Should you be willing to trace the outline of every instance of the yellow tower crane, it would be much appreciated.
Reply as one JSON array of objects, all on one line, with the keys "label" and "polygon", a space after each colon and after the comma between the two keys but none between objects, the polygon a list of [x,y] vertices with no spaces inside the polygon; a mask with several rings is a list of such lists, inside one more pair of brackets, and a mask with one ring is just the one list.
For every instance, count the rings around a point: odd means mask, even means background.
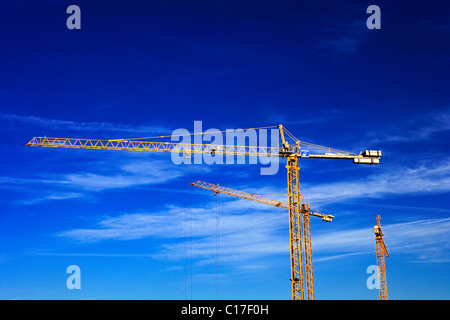
[{"label": "yellow tower crane", "polygon": [[[307,300],[314,300],[314,291],[313,268],[312,259],[311,240],[309,215],[319,217],[324,221],[331,222],[334,216],[329,214],[325,214],[307,204],[302,193],[301,196],[301,210],[303,218],[303,233],[304,241],[305,259],[306,281]],[[190,184],[190,185],[201,188],[213,191],[216,194],[223,193],[228,195],[253,201],[285,209],[289,209],[288,203],[272,199],[258,195],[237,190],[201,181],[197,181]]]},{"label": "yellow tower crane", "polygon": [[388,252],[383,239],[384,234],[381,229],[380,220],[381,219],[380,215],[377,215],[376,218],[377,223],[374,227],[375,238],[376,246],[376,252],[378,271],[379,286],[380,300],[388,300],[387,287],[386,277],[385,258],[389,256]]},{"label": "yellow tower crane", "polygon": [[[298,162],[299,158],[324,159],[343,159],[352,160],[357,164],[378,164],[381,156],[381,151],[369,150],[356,154],[309,143],[298,140],[281,125],[266,128],[273,128],[278,127],[281,139],[281,145],[268,147],[258,146],[242,146],[210,144],[198,144],[156,141],[156,139],[173,137],[171,135],[130,139],[93,139],[36,137],[32,138],[26,145],[36,147],[63,148],[102,150],[119,150],[153,152],[169,152],[182,153],[186,155],[197,154],[205,154],[268,157],[279,157],[287,159],[287,173],[290,240],[291,264],[292,300],[304,300],[303,288],[301,236],[301,197],[299,189],[299,169]],[[301,150],[301,146],[315,149],[322,153],[313,154],[306,150]],[[294,141],[290,144],[285,138],[285,134]]]}]

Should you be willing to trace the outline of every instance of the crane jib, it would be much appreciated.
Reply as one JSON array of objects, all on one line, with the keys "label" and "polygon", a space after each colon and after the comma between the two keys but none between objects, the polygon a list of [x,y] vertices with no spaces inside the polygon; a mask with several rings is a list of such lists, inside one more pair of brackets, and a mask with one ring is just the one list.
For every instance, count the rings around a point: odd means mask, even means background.
[{"label": "crane jib", "polygon": [[188,154],[199,153],[204,153],[222,155],[236,155],[266,157],[286,157],[294,155],[300,158],[333,159],[349,159],[358,164],[378,164],[381,156],[381,151],[366,150],[358,155],[347,153],[337,153],[327,152],[324,154],[314,154],[307,150],[295,150],[277,147],[253,146],[217,145],[211,144],[186,144],[180,143],[131,140],[113,140],[91,139],[65,138],[35,137],[25,146],[64,148],[95,149],[112,150],[122,150],[152,152],[175,152]]}]

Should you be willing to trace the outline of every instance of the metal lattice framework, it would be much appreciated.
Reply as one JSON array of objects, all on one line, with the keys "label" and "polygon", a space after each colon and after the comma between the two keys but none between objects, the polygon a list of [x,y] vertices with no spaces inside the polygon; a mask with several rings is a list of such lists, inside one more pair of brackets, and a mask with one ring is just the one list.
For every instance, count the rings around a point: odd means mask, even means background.
[{"label": "metal lattice framework", "polygon": [[[298,158],[327,159],[347,159],[359,164],[378,164],[381,156],[381,151],[369,150],[357,154],[304,142],[297,139],[281,125],[277,125],[281,138],[281,145],[269,147],[259,146],[242,146],[211,144],[197,144],[157,141],[153,138],[171,137],[165,136],[129,139],[92,139],[37,137],[33,138],[25,145],[35,147],[82,149],[103,150],[118,150],[152,152],[171,152],[182,153],[186,155],[197,154],[237,155],[263,157],[281,157],[287,159],[288,194],[288,204],[290,227],[291,269],[292,291],[292,298],[295,300],[304,298],[303,289],[303,274],[301,238],[301,221],[302,217],[301,206],[301,195],[299,189],[299,173]],[[303,227],[305,235],[309,235],[309,214]],[[310,243],[306,242],[305,252],[307,253],[306,262],[310,261]],[[312,280],[312,266],[307,272],[307,281]],[[285,138],[284,134],[290,137],[294,143],[290,145]],[[301,149],[302,146],[313,150],[313,152]],[[313,288],[308,285],[309,291],[313,293]]]},{"label": "metal lattice framework", "polygon": [[[190,184],[190,185],[201,188],[213,191],[217,193],[223,193],[228,195],[237,197],[261,203],[285,209],[290,208],[287,202],[276,200],[259,195],[229,188],[223,186],[202,181],[197,181]],[[323,213],[317,209],[312,207],[307,203],[307,209],[309,214],[313,216],[320,217],[323,221],[331,222],[334,217],[333,215]],[[302,199],[304,199],[303,193],[301,195]]]},{"label": "metal lattice framework", "polygon": [[[320,217],[324,221],[331,222],[334,216],[329,214],[325,214],[307,204],[303,194],[299,194],[301,206],[300,210],[302,215],[303,221],[304,256],[305,266],[306,288],[307,300],[314,300],[314,291],[313,268],[312,258],[311,241],[310,220],[310,216]],[[213,191],[217,194],[223,193],[232,196],[285,209],[289,209],[289,204],[281,201],[272,199],[255,194],[249,193],[202,181],[195,181],[189,185]],[[302,295],[300,294],[293,296],[297,298]],[[298,226],[294,229],[299,230],[301,226]],[[295,220],[295,224],[299,224],[299,221]]]},{"label": "metal lattice framework", "polygon": [[[292,150],[288,150],[284,147],[273,146],[269,147],[265,146],[243,146],[208,144],[197,144],[140,140],[136,139],[89,139],[69,138],[47,137],[33,137],[25,146],[56,148],[91,149],[98,150],[120,150],[150,152],[174,152],[188,154],[203,154],[234,155],[264,157],[284,157],[288,154],[292,154]],[[299,148],[295,155],[301,158],[326,159],[342,159],[353,160],[354,163],[371,164],[378,164],[382,152],[376,151],[371,151],[378,153],[373,155],[366,153],[368,152],[357,154],[300,142],[307,146],[311,146],[319,151],[321,150],[326,152],[314,154],[309,152],[301,153]]]},{"label": "metal lattice framework", "polygon": [[243,146],[213,145],[215,144],[192,144],[171,142],[149,141],[112,139],[114,140],[90,139],[64,138],[40,137],[35,137],[25,146],[32,146],[56,148],[90,149],[103,150],[122,150],[131,151],[154,152],[173,152],[189,154],[199,153],[200,154],[216,154],[220,155],[225,154],[249,156],[264,156],[269,157],[274,156],[278,156],[279,148],[275,147]]},{"label": "metal lattice framework", "polygon": [[302,199],[302,207],[303,231],[304,247],[305,265],[306,287],[307,300],[314,300],[314,291],[313,270],[312,255],[311,242],[310,219],[310,209],[308,204],[304,203],[304,199]]},{"label": "metal lattice framework", "polygon": [[378,270],[379,287],[380,300],[388,300],[387,287],[386,274],[385,261],[385,257],[388,257],[389,255],[384,242],[383,238],[384,234],[381,229],[380,221],[381,217],[377,214],[376,220],[377,224],[374,228],[375,233],[376,251],[377,262]]},{"label": "metal lattice framework", "polygon": [[292,300],[304,300],[304,286],[303,271],[301,239],[301,220],[300,209],[301,205],[299,187],[299,175],[298,158],[294,156],[290,156],[287,160],[288,194],[290,239],[291,278],[292,288]]}]

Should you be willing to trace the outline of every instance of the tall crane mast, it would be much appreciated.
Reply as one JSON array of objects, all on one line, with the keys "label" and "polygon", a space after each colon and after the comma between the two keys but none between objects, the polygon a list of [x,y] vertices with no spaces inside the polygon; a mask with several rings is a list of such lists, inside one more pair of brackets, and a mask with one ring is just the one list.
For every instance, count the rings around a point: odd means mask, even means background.
[{"label": "tall crane mast", "polygon": [[384,234],[381,229],[380,221],[381,219],[380,215],[377,215],[376,218],[377,223],[374,227],[375,238],[376,246],[376,252],[378,271],[379,284],[379,288],[380,300],[388,300],[387,287],[386,277],[385,258],[389,256],[388,252],[383,239]]},{"label": "tall crane mast", "polygon": [[[369,150],[357,154],[304,142],[297,139],[281,125],[277,125],[281,138],[281,146],[241,146],[210,144],[198,144],[156,141],[155,138],[169,137],[165,136],[131,139],[82,139],[76,138],[34,137],[25,146],[56,148],[90,149],[95,150],[119,150],[153,152],[169,152],[182,153],[186,155],[197,154],[235,155],[266,157],[277,157],[286,158],[287,164],[288,195],[291,263],[292,283],[292,300],[304,300],[303,288],[301,234],[301,203],[299,187],[299,167],[298,162],[299,158],[324,159],[341,159],[352,160],[357,164],[378,164],[381,156],[381,151]],[[306,150],[301,150],[301,146],[316,149],[322,152],[313,154]],[[285,134],[295,142],[290,144],[285,138]]]},{"label": "tall crane mast", "polygon": [[[282,142],[282,147],[280,151],[281,156],[287,158],[287,178],[288,184],[289,214],[289,222],[291,238],[291,243],[290,247],[291,257],[292,291],[292,300],[303,300],[303,281],[301,241],[300,222],[300,211],[299,171],[298,158],[300,153],[300,157],[317,158],[323,158],[323,157],[311,154],[307,151],[302,152],[300,148],[300,144],[315,148],[321,149],[326,151],[325,156],[334,159],[344,159],[352,155],[335,149],[327,148],[308,143],[302,142],[297,139],[281,125],[278,125]],[[370,150],[366,150],[357,157],[352,158],[354,163],[363,164],[378,164],[381,156],[381,151]],[[305,257],[310,257],[311,245],[309,241],[310,237],[305,237],[305,249],[306,253]],[[304,230],[309,234],[309,215],[303,215]],[[312,267],[306,270],[307,280],[312,284]],[[292,138],[295,144],[289,144],[285,138],[285,133]]]},{"label": "tall crane mast", "polygon": [[[325,214],[316,209],[311,207],[305,200],[303,194],[301,194],[301,212],[303,216],[303,233],[305,256],[306,284],[307,300],[314,300],[314,286],[313,273],[312,256],[311,243],[310,222],[309,217],[310,215],[319,217],[324,221],[331,222],[334,216],[329,214]],[[201,188],[213,191],[216,194],[223,193],[228,195],[253,201],[281,208],[288,209],[289,205],[288,203],[272,199],[258,195],[237,190],[201,181],[197,181],[190,184],[190,185]]]}]

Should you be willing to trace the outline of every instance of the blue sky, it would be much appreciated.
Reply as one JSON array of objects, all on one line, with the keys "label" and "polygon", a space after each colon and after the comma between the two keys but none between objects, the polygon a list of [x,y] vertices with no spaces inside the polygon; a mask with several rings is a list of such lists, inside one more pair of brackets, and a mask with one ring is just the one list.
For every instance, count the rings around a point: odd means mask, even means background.
[{"label": "blue sky", "polygon": [[[378,291],[366,288],[368,266],[376,264],[373,226],[379,213],[389,255],[386,262],[389,299],[450,299],[450,237],[450,167],[449,163],[450,107],[449,91],[450,43],[449,4],[445,1],[410,2],[370,1],[49,1],[7,1],[0,6],[0,132],[1,138],[0,159],[0,299],[290,299],[288,214],[280,209],[195,189],[186,183],[201,180],[259,194],[286,194],[286,173],[282,159],[277,175],[261,176],[261,164],[175,165],[168,154],[60,149],[26,148],[25,144],[34,136],[97,138],[127,138],[170,134],[178,127],[193,131],[195,121],[202,121],[203,129],[238,129],[282,124],[300,140],[358,153],[366,149],[382,150],[383,156],[378,166],[358,166],[349,161],[301,159],[300,168],[301,190],[311,205],[336,217],[330,224],[311,218],[312,242],[316,299],[378,299]],[[73,3],[81,8],[81,30],[66,29],[66,8]],[[381,9],[381,30],[370,30],[366,27],[367,7],[376,3]],[[81,271],[81,290],[68,290],[66,267],[77,264]]]}]

